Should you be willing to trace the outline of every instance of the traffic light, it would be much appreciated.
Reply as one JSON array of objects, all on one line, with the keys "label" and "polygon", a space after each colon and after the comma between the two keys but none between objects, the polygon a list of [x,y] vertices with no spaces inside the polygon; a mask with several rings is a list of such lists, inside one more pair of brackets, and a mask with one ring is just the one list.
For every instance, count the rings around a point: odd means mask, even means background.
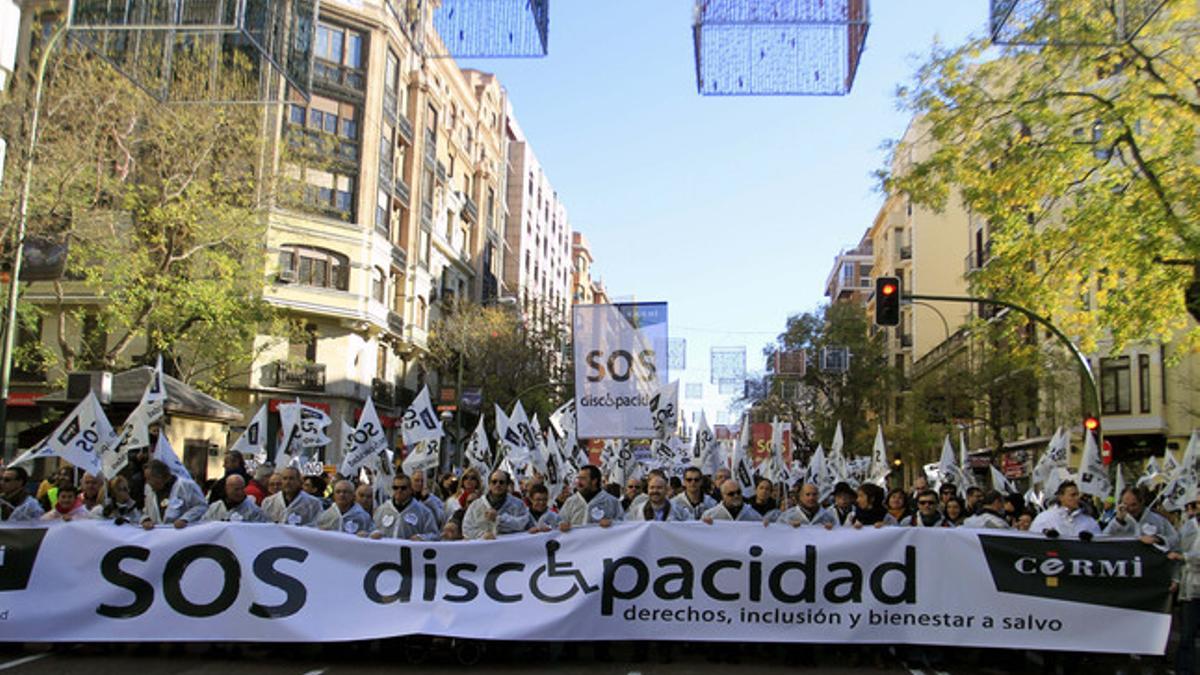
[{"label": "traffic light", "polygon": [[1086,432],[1089,432],[1099,438],[1100,430],[1100,420],[1096,416],[1088,415],[1083,419],[1083,427]]},{"label": "traffic light", "polygon": [[876,277],[875,282],[875,324],[882,326],[897,326],[900,320],[901,281],[899,277],[886,276],[888,277]]}]

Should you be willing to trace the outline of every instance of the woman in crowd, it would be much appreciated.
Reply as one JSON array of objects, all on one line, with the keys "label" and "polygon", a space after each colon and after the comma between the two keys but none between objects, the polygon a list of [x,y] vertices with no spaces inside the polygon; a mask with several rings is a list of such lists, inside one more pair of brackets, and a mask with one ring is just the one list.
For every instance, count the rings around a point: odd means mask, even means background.
[{"label": "woman in crowd", "polygon": [[449,501],[457,491],[458,482],[458,478],[454,473],[446,472],[440,476],[437,483],[436,496],[444,502]]},{"label": "woman in crowd", "polygon": [[458,479],[457,490],[445,502],[445,517],[448,519],[460,509],[464,509],[471,500],[471,496],[479,494],[482,483],[481,477],[476,469],[470,468],[463,472],[462,476]]},{"label": "woman in crowd", "polygon": [[889,514],[885,506],[885,491],[877,485],[870,483],[865,483],[857,489],[854,517],[855,528],[893,526],[899,522]]},{"label": "woman in crowd", "polygon": [[908,497],[903,489],[894,489],[888,493],[886,501],[886,509],[888,514],[898,523],[902,523],[914,513],[909,505]]},{"label": "woman in crowd", "polygon": [[945,501],[944,506],[944,517],[943,527],[960,527],[967,516],[965,504],[961,497],[954,495]]},{"label": "woman in crowd", "polygon": [[129,482],[124,476],[119,475],[108,482],[108,497],[98,512],[93,511],[93,517],[112,520],[119,525],[128,523],[137,524],[141,519],[140,503],[131,496]]},{"label": "woman in crowd", "polygon": [[780,513],[777,501],[772,494],[774,489],[774,484],[769,480],[765,478],[759,478],[756,483],[754,497],[748,502],[751,507],[765,519],[770,522],[774,522],[778,517]]}]

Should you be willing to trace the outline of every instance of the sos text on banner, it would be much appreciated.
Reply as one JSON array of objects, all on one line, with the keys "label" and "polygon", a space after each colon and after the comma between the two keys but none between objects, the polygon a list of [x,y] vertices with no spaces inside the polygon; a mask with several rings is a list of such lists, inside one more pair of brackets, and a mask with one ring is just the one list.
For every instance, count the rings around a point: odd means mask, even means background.
[{"label": "sos text on banner", "polygon": [[413,634],[511,640],[683,640],[918,644],[1160,654],[1165,650],[1171,617],[1167,611],[1171,564],[1159,551],[1133,540],[1070,541],[966,529],[889,528],[855,531],[723,523],[623,524],[607,529],[577,528],[566,534],[515,535],[488,542],[425,543],[394,540],[373,541],[338,532],[269,525],[213,523],[148,531],[93,521],[32,527],[0,526],[0,639],[12,641],[343,641]]},{"label": "sos text on banner", "polygon": [[659,387],[668,383],[668,327],[666,303],[628,303],[613,305],[574,305],[573,312],[577,435],[581,438],[654,438],[655,432],[650,409],[650,400]]}]

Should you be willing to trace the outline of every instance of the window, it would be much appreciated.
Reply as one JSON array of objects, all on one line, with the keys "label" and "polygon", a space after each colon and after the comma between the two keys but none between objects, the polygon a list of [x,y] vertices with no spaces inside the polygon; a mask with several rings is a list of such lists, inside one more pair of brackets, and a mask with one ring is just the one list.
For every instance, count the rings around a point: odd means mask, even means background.
[{"label": "window", "polygon": [[386,277],[384,272],[381,268],[373,267],[372,273],[371,298],[383,304],[385,298],[386,282]]},{"label": "window", "polygon": [[418,242],[418,262],[423,266],[428,267],[430,259],[430,249],[431,241],[430,230],[421,227]]},{"label": "window", "polygon": [[1140,354],[1138,357],[1139,375],[1139,393],[1140,413],[1147,414],[1151,412],[1151,392],[1150,369],[1150,358],[1148,354]]},{"label": "window", "polygon": [[416,315],[415,317],[418,327],[424,329],[426,325],[427,311],[427,303],[423,296],[418,296],[416,300]]},{"label": "window", "polygon": [[365,77],[361,71],[363,64],[364,33],[321,21],[317,27],[315,38],[314,53],[316,60],[313,73],[315,81],[362,90],[365,86]]},{"label": "window", "polygon": [[390,224],[389,220],[390,212],[390,200],[386,192],[380,190],[377,194],[377,203],[375,215],[375,226],[378,232],[390,240]]},{"label": "window", "polygon": [[307,324],[304,328],[303,335],[292,337],[289,342],[288,353],[288,359],[292,361],[301,361],[311,363],[316,362],[317,351],[318,329],[315,324]]},{"label": "window", "polygon": [[314,51],[316,57],[341,64],[343,59],[344,29],[321,22],[318,26]]},{"label": "window", "polygon": [[339,290],[348,290],[349,262],[348,257],[327,250],[290,245],[285,245],[281,249],[279,256],[279,267],[281,272],[290,272],[294,283],[310,286],[328,288]]},{"label": "window", "polygon": [[354,202],[357,178],[352,175],[316,169],[304,168],[299,171],[299,177],[304,184],[303,205],[326,215],[334,216],[349,221],[354,221]]},{"label": "window", "polygon": [[391,310],[398,313],[403,313],[404,297],[404,286],[403,271],[395,268],[392,271],[392,303]]},{"label": "window", "polygon": [[1131,413],[1130,370],[1130,360],[1128,356],[1101,359],[1101,383],[1102,414],[1127,414]]}]

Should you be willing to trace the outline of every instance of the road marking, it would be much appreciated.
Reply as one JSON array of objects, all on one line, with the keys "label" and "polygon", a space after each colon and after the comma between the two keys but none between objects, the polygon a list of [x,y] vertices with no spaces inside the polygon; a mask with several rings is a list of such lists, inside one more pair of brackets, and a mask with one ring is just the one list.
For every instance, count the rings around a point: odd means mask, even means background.
[{"label": "road marking", "polygon": [[308,671],[302,675],[322,675],[328,670],[324,668],[323,669]]},{"label": "road marking", "polygon": [[12,668],[45,658],[52,654],[49,652],[39,654],[35,654],[4,663],[0,664],[0,671]]},{"label": "road marking", "polygon": [[917,669],[909,668],[909,673],[912,675],[925,675],[923,670]]}]

